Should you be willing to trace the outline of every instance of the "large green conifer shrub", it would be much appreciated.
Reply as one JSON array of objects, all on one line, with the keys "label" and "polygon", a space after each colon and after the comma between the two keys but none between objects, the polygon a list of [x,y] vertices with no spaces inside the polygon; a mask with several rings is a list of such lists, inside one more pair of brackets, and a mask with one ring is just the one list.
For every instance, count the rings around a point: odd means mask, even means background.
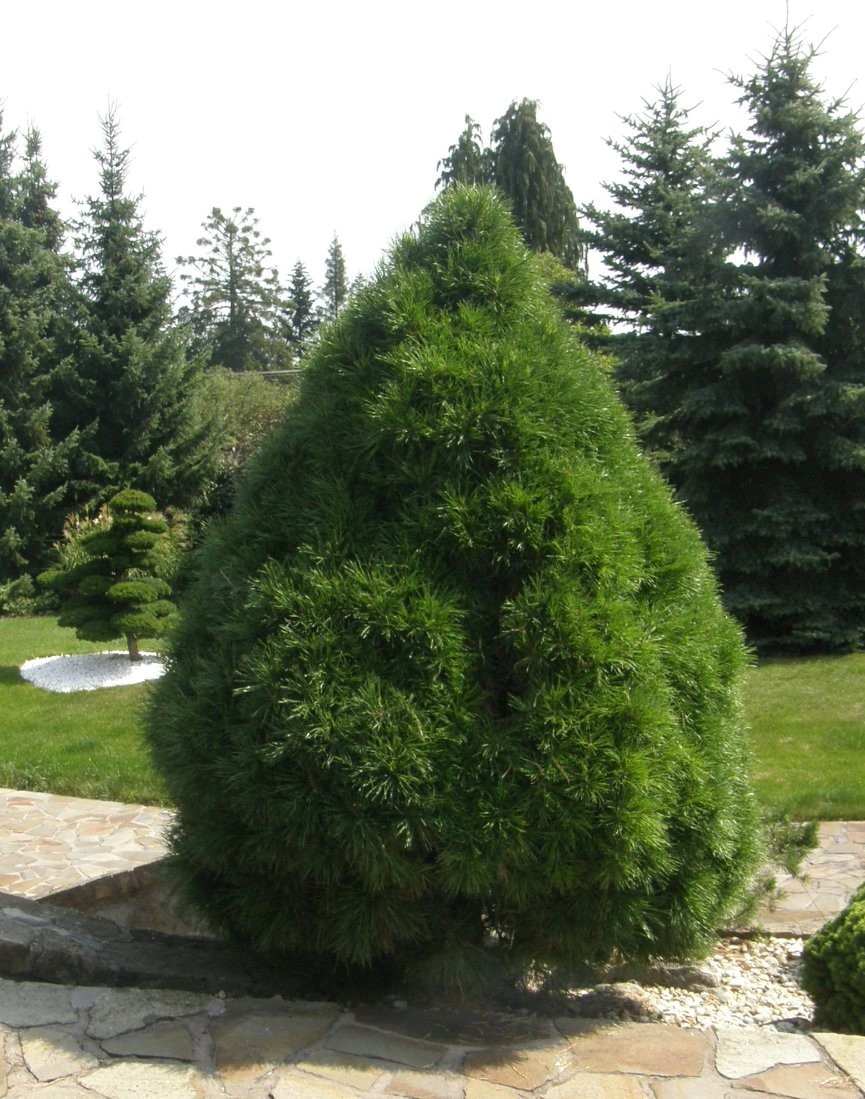
[{"label": "large green conifer shrub", "polygon": [[636,448],[629,420],[596,361],[567,335],[502,202],[490,192],[456,188],[445,192],[310,353],[298,401],[247,471],[233,514],[210,531],[150,715],[149,738],[179,810],[173,845],[193,896],[215,924],[260,951],[309,955],[338,964],[469,959],[490,938],[518,959],[556,965],[587,958],[686,954],[705,946],[748,879],[754,860],[755,811],[746,776],[739,691],[745,658],[739,630],[722,611],[698,532]]}]

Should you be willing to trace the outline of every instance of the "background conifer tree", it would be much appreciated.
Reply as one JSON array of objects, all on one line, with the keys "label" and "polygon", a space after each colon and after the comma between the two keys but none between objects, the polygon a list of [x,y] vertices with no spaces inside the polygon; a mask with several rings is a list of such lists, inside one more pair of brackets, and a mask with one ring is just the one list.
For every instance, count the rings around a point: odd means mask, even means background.
[{"label": "background conifer tree", "polygon": [[116,117],[111,110],[102,121],[104,147],[94,154],[100,170],[100,194],[87,199],[79,239],[84,314],[73,358],[65,363],[53,389],[58,420],[66,430],[87,431],[87,447],[102,467],[94,493],[104,499],[122,486],[134,486],[157,496],[164,505],[189,505],[211,474],[215,457],[209,422],[197,398],[200,373],[199,363],[187,357],[184,333],[173,324],[170,280],[162,269],[158,236],[144,229],[138,209],[139,199],[126,193],[129,152],[121,147]]},{"label": "background conifer tree", "polygon": [[[751,116],[751,131],[734,139],[724,170],[727,193],[723,208],[727,249],[744,251],[745,261],[727,267],[727,282],[705,315],[708,347],[715,350],[716,368],[683,391],[680,424],[684,441],[671,473],[714,551],[727,605],[745,625],[752,640],[764,648],[833,650],[861,645],[865,613],[865,364],[860,354],[861,212],[865,205],[864,144],[857,118],[840,100],[827,100],[811,74],[814,53],[789,29],[780,35],[759,69],[749,79],[734,79]],[[704,362],[707,351],[695,341]]]},{"label": "background conifer tree", "polygon": [[491,183],[491,162],[490,151],[484,145],[480,125],[473,120],[470,115],[465,115],[465,128],[454,145],[449,148],[448,155],[438,162],[437,167],[440,173],[436,183],[436,188],[456,185],[477,186]]},{"label": "background conifer tree", "polygon": [[292,276],[285,295],[284,316],[284,330],[295,360],[303,353],[316,329],[318,324],[314,302],[313,284],[302,261],[297,261],[292,271]]},{"label": "background conifer tree", "polygon": [[330,320],[335,318],[344,304],[348,297],[348,282],[345,262],[341,245],[335,233],[327,254],[325,268],[325,278],[321,294],[323,319]]},{"label": "background conifer tree", "polygon": [[[488,190],[448,188],[310,352],[297,401],[248,470],[231,517],[211,528],[150,715],[149,737],[179,814],[172,843],[190,892],[216,925],[262,952],[305,956],[329,966],[422,964],[428,973],[465,977],[492,957],[545,963],[691,952],[710,940],[753,867],[754,805],[745,773],[739,693],[745,660],[739,630],[722,611],[698,532],[636,448],[628,420],[601,367],[566,331],[501,199]],[[484,947],[490,932],[498,934],[499,952]]]},{"label": "background conifer tree", "polygon": [[634,413],[644,442],[668,475],[675,476],[676,453],[682,441],[679,423],[690,393],[707,384],[717,360],[718,349],[710,339],[709,314],[720,296],[727,250],[717,226],[718,175],[711,149],[715,135],[689,123],[690,110],[681,105],[681,90],[668,78],[653,101],[644,101],[644,113],[623,119],[628,131],[623,142],[609,142],[622,159],[622,179],[605,185],[615,207],[609,211],[590,204],[583,213],[591,228],[581,232],[582,239],[604,262],[604,278],[572,283],[562,294],[571,304],[594,307],[594,317],[613,326],[589,330],[588,337],[617,356],[616,375],[625,401]]},{"label": "background conifer tree", "polygon": [[87,497],[88,484],[76,429],[59,427],[50,399],[52,380],[66,353],[72,324],[73,295],[69,278],[71,260],[62,253],[63,224],[51,204],[55,189],[46,176],[37,132],[25,134],[23,158],[16,157],[16,134],[3,132],[0,115],[0,583],[43,568],[52,542],[59,537],[65,516]]},{"label": "background conifer tree", "polygon": [[290,352],[281,335],[279,319],[284,306],[277,269],[271,265],[270,239],[262,235],[253,209],[236,206],[227,214],[215,206],[203,225],[204,234],[196,241],[200,251],[196,256],[178,257],[178,262],[186,269],[179,275],[191,293],[188,316],[197,348],[205,353],[210,365],[221,365],[235,371],[277,369],[290,365]]}]

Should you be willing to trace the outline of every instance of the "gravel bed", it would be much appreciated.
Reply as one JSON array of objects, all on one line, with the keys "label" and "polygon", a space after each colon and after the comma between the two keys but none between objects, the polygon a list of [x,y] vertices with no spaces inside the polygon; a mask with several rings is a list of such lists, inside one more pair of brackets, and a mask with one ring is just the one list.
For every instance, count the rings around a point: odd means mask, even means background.
[{"label": "gravel bed", "polygon": [[712,955],[694,967],[687,987],[672,987],[668,984],[652,984],[651,978],[597,986],[593,989],[572,990],[575,1013],[590,1016],[667,1022],[686,1027],[770,1027],[780,1030],[806,1030],[812,1023],[814,1004],[799,984],[803,938],[774,936],[758,937],[734,937],[722,939]]},{"label": "gravel bed", "polygon": [[140,661],[130,661],[127,650],[115,651],[75,655],[64,654],[27,660],[20,667],[21,677],[39,687],[55,693],[68,693],[128,685],[158,678],[165,672],[160,655],[152,652],[142,652]]}]

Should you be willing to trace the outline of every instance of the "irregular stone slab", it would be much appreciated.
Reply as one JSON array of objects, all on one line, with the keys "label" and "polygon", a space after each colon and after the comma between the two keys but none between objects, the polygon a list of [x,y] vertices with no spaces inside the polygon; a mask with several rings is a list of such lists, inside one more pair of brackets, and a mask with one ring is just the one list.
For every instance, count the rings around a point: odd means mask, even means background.
[{"label": "irregular stone slab", "polygon": [[860,1099],[861,1092],[822,1062],[815,1064],[777,1067],[760,1074],[737,1081],[738,1085],[751,1091],[767,1093],[774,1096],[780,1094],[791,1099]]},{"label": "irregular stone slab", "polygon": [[362,1090],[369,1090],[390,1071],[397,1070],[401,1067],[393,1063],[375,1062],[357,1056],[326,1050],[318,1050],[298,1061],[295,1066],[299,1070],[323,1077],[337,1084],[350,1086]]},{"label": "irregular stone slab", "polygon": [[657,1099],[739,1099],[747,1093],[738,1091],[730,1091],[728,1086],[711,1079],[669,1079],[661,1081],[653,1081],[650,1085],[651,1094]]},{"label": "irregular stone slab", "polygon": [[515,1044],[555,1037],[556,1033],[552,1024],[545,1020],[525,1019],[511,1015],[478,1014],[454,1011],[434,1011],[414,1008],[403,1010],[381,1007],[359,1008],[354,1014],[358,1023],[398,1033],[405,1036],[437,1043],[471,1046],[486,1046]]},{"label": "irregular stone slab", "polygon": [[407,1097],[411,1099],[463,1099],[464,1092],[463,1087],[464,1081],[456,1075],[444,1072],[428,1073],[407,1071],[396,1074],[385,1089],[386,1094]]},{"label": "irregular stone slab", "polygon": [[302,1077],[292,1074],[287,1074],[280,1077],[279,1082],[268,1091],[269,1099],[351,1099],[350,1093],[343,1089],[324,1083],[314,1081],[308,1077]]},{"label": "irregular stone slab", "polygon": [[[645,1093],[636,1078],[631,1076],[616,1077],[605,1073],[589,1073],[577,1072],[566,1082],[552,1087],[546,1090],[545,1095],[546,1099],[645,1099]],[[700,1099],[706,1099],[704,1091]]]},{"label": "irregular stone slab", "polygon": [[77,1021],[78,1014],[71,1002],[71,988],[61,985],[37,983],[23,983],[0,979],[0,1022],[14,1028],[70,1023]]},{"label": "irregular stone slab", "polygon": [[819,1061],[820,1055],[814,1043],[804,1035],[784,1033],[769,1029],[743,1028],[717,1028],[717,1046],[715,1060],[717,1071],[728,1079],[739,1080],[744,1077],[763,1072],[777,1065],[802,1064]]},{"label": "irregular stone slab", "polygon": [[538,1049],[488,1049],[468,1054],[462,1065],[462,1072],[470,1078],[508,1087],[529,1090],[539,1087],[571,1065],[572,1059],[566,1046],[560,1046]]},{"label": "irregular stone slab", "polygon": [[158,1023],[145,1029],[102,1040],[101,1045],[106,1052],[118,1056],[131,1056],[151,1058],[165,1058],[177,1061],[193,1061],[195,1057],[192,1037],[187,1027],[181,1023],[173,1021]]},{"label": "irregular stone slab", "polygon": [[22,1052],[28,1069],[39,1081],[48,1082],[94,1068],[99,1064],[98,1058],[83,1050],[78,1039],[67,1031],[53,1027],[38,1027],[21,1031],[20,1038]]},{"label": "irregular stone slab", "polygon": [[82,1086],[109,1099],[153,1099],[159,1095],[175,1099],[200,1099],[204,1094],[204,1082],[197,1070],[187,1065],[168,1062],[142,1061],[126,1061],[101,1067],[78,1079]]},{"label": "irregular stone slab", "polygon": [[814,1032],[812,1036],[847,1075],[851,1077],[860,1088],[865,1092],[865,1037],[861,1036],[837,1034],[822,1032]]},{"label": "irregular stone slab", "polygon": [[701,1075],[708,1050],[708,1036],[704,1031],[686,1030],[672,1025],[649,1023],[604,1024],[580,1019],[561,1018],[557,1020],[558,1029],[572,1037],[570,1048],[576,1067],[587,1072],[641,1074],[650,1076],[697,1077]]},{"label": "irregular stone slab", "polygon": [[206,1012],[212,1001],[212,997],[205,994],[153,989],[131,989],[108,989],[90,1010],[90,1017],[86,1030],[88,1035],[97,1039],[112,1038],[130,1031],[140,1029],[160,1020]]},{"label": "irregular stone slab", "polygon": [[[73,1081],[58,1081],[31,1088],[26,1092],[27,1097],[37,1097],[37,1099],[95,1099],[92,1091],[79,1086]],[[20,1089],[14,1094],[21,1095]],[[4,1093],[0,1092],[0,1097]]]},{"label": "irregular stone slab", "polygon": [[444,1047],[430,1043],[403,1037],[397,1034],[382,1033],[365,1027],[354,1025],[347,1025],[339,1028],[324,1043],[327,1049],[396,1063],[414,1068],[428,1068],[434,1065],[444,1053]]},{"label": "irregular stone slab", "polygon": [[322,1005],[308,1012],[293,1009],[237,1015],[232,1012],[213,1020],[210,1026],[217,1068],[224,1082],[238,1085],[252,1081],[274,1065],[285,1061],[321,1038],[330,1028],[339,1016],[339,1009],[334,1005]]},{"label": "irregular stone slab", "polygon": [[468,1080],[465,1090],[465,1099],[515,1099],[515,1091],[511,1088],[479,1080]]}]

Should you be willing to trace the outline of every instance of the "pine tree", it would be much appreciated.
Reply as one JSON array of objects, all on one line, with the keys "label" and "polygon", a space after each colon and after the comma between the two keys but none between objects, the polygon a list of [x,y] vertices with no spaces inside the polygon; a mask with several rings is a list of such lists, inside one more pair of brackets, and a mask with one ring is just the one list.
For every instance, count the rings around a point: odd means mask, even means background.
[{"label": "pine tree", "polygon": [[677,449],[681,443],[680,413],[690,391],[706,384],[717,360],[718,349],[709,338],[708,314],[721,295],[727,250],[715,224],[719,184],[711,148],[715,135],[689,123],[690,110],[681,105],[681,90],[668,78],[653,101],[644,101],[644,114],[623,119],[629,132],[625,142],[609,142],[622,159],[622,180],[605,186],[616,207],[611,212],[589,204],[584,213],[593,228],[580,234],[587,245],[602,255],[607,273],[602,281],[574,282],[563,296],[573,304],[595,307],[594,317],[612,326],[595,330],[597,343],[617,356],[616,374],[625,400],[634,413],[644,441],[667,474],[674,476]]},{"label": "pine tree", "polygon": [[197,256],[178,257],[177,262],[188,269],[179,276],[191,291],[190,320],[198,345],[207,351],[210,364],[224,366],[235,371],[275,369],[289,364],[290,354],[279,333],[279,317],[284,305],[280,289],[278,270],[270,264],[269,238],[262,236],[253,209],[235,206],[228,215],[215,206],[203,225],[204,233],[196,242],[200,252]]},{"label": "pine tree", "polygon": [[473,120],[470,115],[465,115],[465,128],[455,144],[449,147],[448,155],[438,162],[437,168],[440,174],[436,182],[436,188],[459,185],[476,186],[491,183],[491,162],[490,151],[484,147],[480,125]]},{"label": "pine tree", "polygon": [[63,225],[51,204],[55,189],[46,177],[37,131],[26,134],[23,165],[16,160],[16,134],[3,132],[0,115],[0,582],[7,582],[43,567],[52,542],[59,537],[65,516],[88,495],[77,431],[59,429],[50,399],[52,379],[63,360],[71,321],[72,303],[68,258],[62,253]]},{"label": "pine tree", "polygon": [[325,269],[325,281],[322,289],[323,313],[324,318],[330,320],[335,319],[348,297],[348,283],[345,262],[340,242],[334,233],[327,255]]},{"label": "pine tree", "polygon": [[304,352],[318,325],[314,303],[313,284],[302,261],[297,261],[294,266],[291,280],[285,295],[284,330],[286,339],[292,350],[295,360]]},{"label": "pine tree", "polygon": [[814,54],[788,28],[753,77],[733,80],[751,114],[751,131],[734,139],[725,170],[727,247],[746,252],[705,321],[710,340],[719,350],[714,369],[684,396],[680,418],[684,439],[673,475],[714,552],[728,607],[741,619],[754,643],[766,648],[833,650],[860,646],[865,618],[865,369],[861,355],[861,212],[865,206],[862,138],[857,119],[840,100],[826,101],[810,72]]},{"label": "pine tree", "polygon": [[119,129],[113,110],[102,121],[104,146],[94,154],[100,170],[100,194],[85,201],[86,216],[79,226],[79,246],[82,257],[81,285],[84,297],[84,315],[73,361],[66,365],[53,388],[58,418],[68,430],[88,431],[87,446],[102,465],[100,495],[103,500],[122,486],[133,486],[158,497],[164,505],[188,506],[210,475],[215,458],[209,423],[197,399],[200,371],[196,361],[188,359],[183,334],[172,323],[171,282],[162,269],[158,236],[144,229],[139,212],[139,199],[125,193],[129,154],[120,144]]},{"label": "pine tree", "polygon": [[287,419],[252,462],[230,518],[210,529],[150,713],[149,736],[178,813],[172,840],[183,880],[216,927],[270,955],[302,955],[323,966],[417,966],[461,980],[496,961],[564,966],[582,960],[686,953],[706,946],[753,866],[754,803],[745,776],[739,692],[745,661],[739,630],[723,612],[697,531],[640,452],[604,370],[561,324],[535,260],[526,250],[501,198],[488,189],[448,188],[313,348]]},{"label": "pine tree", "polygon": [[584,251],[578,240],[579,222],[573,196],[564,179],[563,168],[556,158],[548,128],[537,119],[537,102],[523,98],[518,104],[515,100],[493,126],[490,151],[490,179],[511,203],[514,217],[529,248],[535,251],[549,251],[569,267],[576,268],[583,266]]}]

